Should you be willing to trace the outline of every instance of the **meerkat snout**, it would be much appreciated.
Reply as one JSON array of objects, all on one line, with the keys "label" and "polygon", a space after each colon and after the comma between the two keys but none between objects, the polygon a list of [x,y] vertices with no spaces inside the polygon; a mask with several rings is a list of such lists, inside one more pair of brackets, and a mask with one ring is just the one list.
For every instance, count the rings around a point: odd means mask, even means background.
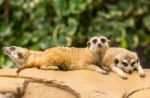
[{"label": "meerkat snout", "polygon": [[5,54],[8,55],[10,54],[10,51],[8,47],[3,47],[2,49]]},{"label": "meerkat snout", "polygon": [[11,46],[9,47],[3,47],[2,49],[4,53],[4,54],[8,55],[11,59],[19,65],[23,63],[24,61],[24,59],[27,55],[28,57],[28,50],[25,48],[20,47],[16,46]]}]

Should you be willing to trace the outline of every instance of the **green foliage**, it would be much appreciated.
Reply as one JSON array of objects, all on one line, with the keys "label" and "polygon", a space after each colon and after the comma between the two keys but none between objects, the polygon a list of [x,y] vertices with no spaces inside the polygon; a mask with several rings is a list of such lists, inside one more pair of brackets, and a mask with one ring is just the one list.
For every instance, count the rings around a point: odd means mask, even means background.
[{"label": "green foliage", "polygon": [[[149,60],[150,48],[149,46],[150,42],[150,0],[0,0],[0,47],[11,45],[17,45],[30,48],[36,50],[43,50],[49,47],[54,46],[76,46],[81,47],[85,46],[88,38],[94,35],[104,35],[108,37],[112,42],[114,46],[120,46],[125,48],[134,49],[138,47],[143,47],[145,55]],[[11,68],[12,63],[1,51],[0,53],[0,65],[9,65]]]}]

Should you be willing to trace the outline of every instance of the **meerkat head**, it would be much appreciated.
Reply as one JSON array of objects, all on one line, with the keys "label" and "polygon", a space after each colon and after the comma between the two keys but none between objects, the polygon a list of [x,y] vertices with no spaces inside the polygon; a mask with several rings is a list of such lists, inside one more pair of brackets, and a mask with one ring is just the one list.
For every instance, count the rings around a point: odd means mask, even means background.
[{"label": "meerkat head", "polygon": [[122,53],[117,56],[114,61],[115,65],[120,68],[124,71],[128,73],[132,73],[135,68],[137,68],[140,62],[139,63],[139,59],[136,53],[132,52],[127,52],[129,53]]},{"label": "meerkat head", "polygon": [[93,51],[100,51],[104,52],[105,50],[109,48],[110,44],[110,39],[109,41],[106,37],[102,36],[94,36],[96,37],[92,37],[87,43],[88,48]]},{"label": "meerkat head", "polygon": [[11,46],[9,47],[3,47],[2,49],[4,53],[5,54],[9,56],[16,64],[21,65],[24,63],[29,54],[29,50],[28,49],[16,46]]}]

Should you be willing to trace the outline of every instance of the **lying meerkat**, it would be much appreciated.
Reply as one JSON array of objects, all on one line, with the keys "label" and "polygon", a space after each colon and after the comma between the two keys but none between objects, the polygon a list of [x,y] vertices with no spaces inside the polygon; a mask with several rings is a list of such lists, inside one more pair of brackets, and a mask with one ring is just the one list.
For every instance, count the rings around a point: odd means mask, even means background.
[{"label": "lying meerkat", "polygon": [[127,79],[127,77],[124,72],[131,73],[132,73],[132,71],[136,69],[138,72],[140,77],[144,77],[145,75],[144,70],[143,70],[138,57],[136,53],[123,48],[109,48],[106,52],[102,61],[102,64],[100,64],[109,68],[114,72],[121,76],[123,79]]},{"label": "lying meerkat", "polygon": [[[17,73],[26,68],[35,67],[37,67],[41,69],[52,69],[52,70],[61,68],[64,69],[64,68],[68,70],[84,69],[88,69],[92,70],[105,74],[109,73],[108,72],[95,65],[99,65],[99,59],[101,58],[99,54],[103,54],[103,50],[104,52],[109,46],[108,39],[103,36],[98,36],[100,37],[95,37],[91,38],[88,42],[88,47],[84,48],[65,47],[56,47],[50,48],[44,51],[33,51],[26,48],[18,47],[19,46],[4,47],[3,49],[4,53],[10,57],[16,64],[20,66],[18,70],[17,69]],[[95,43],[95,38],[98,41],[96,42]],[[94,46],[94,50],[92,49]]]}]

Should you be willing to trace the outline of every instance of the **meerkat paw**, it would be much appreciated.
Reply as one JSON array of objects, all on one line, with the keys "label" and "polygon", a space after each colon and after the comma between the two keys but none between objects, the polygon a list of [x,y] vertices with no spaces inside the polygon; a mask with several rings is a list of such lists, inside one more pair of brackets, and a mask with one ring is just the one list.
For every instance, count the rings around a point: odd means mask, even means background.
[{"label": "meerkat paw", "polygon": [[16,73],[17,71],[17,75],[21,70],[22,69],[17,69]]},{"label": "meerkat paw", "polygon": [[105,66],[102,66],[102,70],[103,69],[107,71],[111,71],[109,70],[111,69]]},{"label": "meerkat paw", "polygon": [[106,75],[109,74],[109,72],[105,70],[103,70],[99,73],[106,74]]},{"label": "meerkat paw", "polygon": [[141,77],[145,77],[145,75],[144,71],[140,72],[139,73],[140,78]]},{"label": "meerkat paw", "polygon": [[108,71],[104,70],[101,68],[95,65],[90,65],[86,68],[88,69],[99,72],[100,73],[105,74],[109,74]]},{"label": "meerkat paw", "polygon": [[56,66],[50,66],[48,67],[47,68],[47,69],[52,70],[56,70],[60,69]]},{"label": "meerkat paw", "polygon": [[144,70],[143,70],[141,65],[140,65],[136,68],[140,77],[145,77],[145,75]]},{"label": "meerkat paw", "polygon": [[109,72],[100,68],[97,70],[100,74],[101,73],[107,75],[109,74]]},{"label": "meerkat paw", "polygon": [[127,79],[127,76],[124,74],[123,75],[122,73],[121,78],[125,80]]},{"label": "meerkat paw", "polygon": [[40,69],[45,70],[56,70],[60,69],[56,66],[44,66],[44,65],[40,67]]}]

